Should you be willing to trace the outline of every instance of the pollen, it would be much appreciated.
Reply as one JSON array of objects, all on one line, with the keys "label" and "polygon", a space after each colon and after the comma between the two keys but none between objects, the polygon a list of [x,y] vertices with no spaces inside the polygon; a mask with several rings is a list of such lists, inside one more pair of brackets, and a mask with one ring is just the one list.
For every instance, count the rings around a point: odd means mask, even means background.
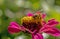
[{"label": "pollen", "polygon": [[21,21],[22,25],[26,28],[31,30],[32,31],[36,30],[35,29],[39,30],[42,26],[41,22],[41,18],[37,15],[38,16],[35,15],[33,16],[27,16],[22,18]]},{"label": "pollen", "polygon": [[25,22],[29,22],[27,23],[32,22],[33,22],[33,20],[32,16],[28,17],[28,16],[24,17],[23,17],[21,21],[23,22],[21,23]]}]

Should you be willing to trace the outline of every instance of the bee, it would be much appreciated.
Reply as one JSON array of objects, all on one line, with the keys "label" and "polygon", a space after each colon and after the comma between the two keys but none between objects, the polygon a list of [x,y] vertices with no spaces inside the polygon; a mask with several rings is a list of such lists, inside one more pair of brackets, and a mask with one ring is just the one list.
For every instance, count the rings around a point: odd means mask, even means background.
[{"label": "bee", "polygon": [[34,16],[27,16],[22,18],[21,21],[23,26],[31,30],[32,31],[34,31],[34,29],[40,29],[42,26],[42,22],[41,24],[42,19],[40,14],[34,14]]}]

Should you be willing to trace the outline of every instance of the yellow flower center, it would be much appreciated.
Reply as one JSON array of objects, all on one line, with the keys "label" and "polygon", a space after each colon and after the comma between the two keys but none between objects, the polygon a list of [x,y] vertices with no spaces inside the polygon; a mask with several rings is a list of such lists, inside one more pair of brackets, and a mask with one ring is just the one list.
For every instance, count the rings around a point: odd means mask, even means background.
[{"label": "yellow flower center", "polygon": [[41,20],[42,22],[42,20],[40,15],[36,15],[32,16],[28,16],[24,17],[21,19],[22,25],[26,28],[31,30],[32,31],[36,30],[35,29],[39,30],[42,26]]}]

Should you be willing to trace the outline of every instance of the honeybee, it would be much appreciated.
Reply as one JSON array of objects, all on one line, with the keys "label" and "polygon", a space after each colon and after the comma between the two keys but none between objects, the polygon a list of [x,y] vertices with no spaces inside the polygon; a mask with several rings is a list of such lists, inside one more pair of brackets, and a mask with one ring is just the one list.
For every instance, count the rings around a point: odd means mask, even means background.
[{"label": "honeybee", "polygon": [[23,26],[31,30],[32,31],[34,31],[34,29],[38,29],[39,30],[42,26],[41,22],[42,20],[41,15],[39,14],[34,14],[34,16],[27,16],[22,18],[21,21]]}]

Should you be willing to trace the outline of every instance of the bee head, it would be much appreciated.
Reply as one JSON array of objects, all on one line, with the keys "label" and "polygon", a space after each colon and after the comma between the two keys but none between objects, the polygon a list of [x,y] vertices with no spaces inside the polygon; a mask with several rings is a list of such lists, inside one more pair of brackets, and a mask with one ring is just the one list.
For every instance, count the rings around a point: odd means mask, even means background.
[{"label": "bee head", "polygon": [[32,17],[35,19],[41,19],[41,15],[40,14],[36,14]]}]

